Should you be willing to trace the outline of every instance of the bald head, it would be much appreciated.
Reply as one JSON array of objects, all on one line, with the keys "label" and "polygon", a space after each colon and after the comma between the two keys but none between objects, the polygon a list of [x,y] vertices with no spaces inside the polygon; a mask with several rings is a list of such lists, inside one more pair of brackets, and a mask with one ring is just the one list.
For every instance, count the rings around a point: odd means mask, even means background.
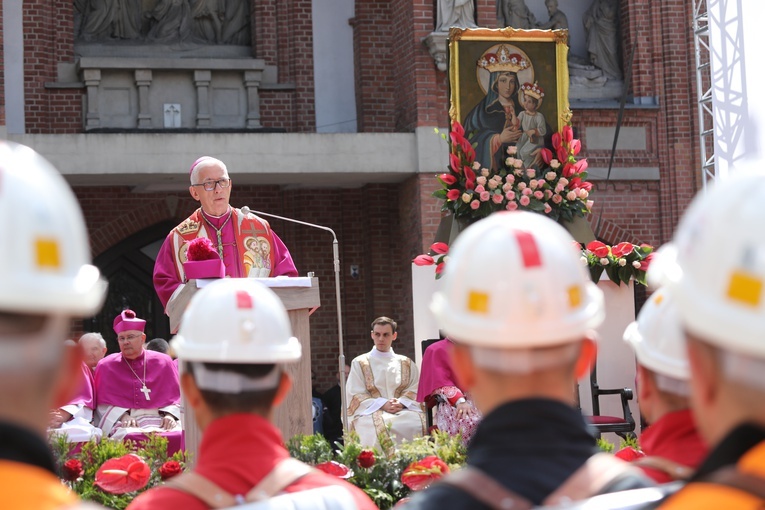
[{"label": "bald head", "polygon": [[94,369],[100,360],[106,355],[107,349],[105,340],[100,333],[87,333],[81,336],[78,342],[83,351],[84,361],[91,369]]}]

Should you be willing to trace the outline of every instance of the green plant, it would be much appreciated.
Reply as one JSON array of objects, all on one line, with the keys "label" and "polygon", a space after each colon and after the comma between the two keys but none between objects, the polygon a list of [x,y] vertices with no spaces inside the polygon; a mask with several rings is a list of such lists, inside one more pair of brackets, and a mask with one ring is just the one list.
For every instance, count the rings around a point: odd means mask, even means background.
[{"label": "green plant", "polygon": [[603,452],[610,453],[614,453],[615,447],[612,443],[602,438],[598,438],[597,441],[597,445]]}]

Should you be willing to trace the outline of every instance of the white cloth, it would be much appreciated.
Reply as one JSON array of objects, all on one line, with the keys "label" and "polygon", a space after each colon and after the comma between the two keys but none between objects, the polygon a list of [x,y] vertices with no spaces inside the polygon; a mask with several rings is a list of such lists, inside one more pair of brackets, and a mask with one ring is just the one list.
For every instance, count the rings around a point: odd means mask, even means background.
[{"label": "white cloth", "polygon": [[[369,353],[359,356],[353,360],[346,387],[350,428],[358,433],[361,445],[381,448],[379,437],[385,437],[384,442],[398,444],[404,440],[410,440],[425,433],[425,417],[421,404],[416,401],[417,387],[419,379],[419,371],[415,363],[407,357],[395,354],[392,349],[387,352],[381,352],[374,348]],[[397,414],[392,414],[382,410],[382,406],[390,399],[396,399],[406,408]]]},{"label": "white cloth", "polygon": [[[532,115],[523,110],[518,116],[523,133],[521,138],[516,145],[518,158],[522,160],[525,168],[532,168],[534,163],[535,155],[533,152],[544,147],[544,137],[546,134],[546,121],[543,115],[539,111]],[[527,131],[536,130],[537,134],[532,137],[528,137]]]},{"label": "white cloth", "polygon": [[92,425],[93,410],[83,404],[71,404],[60,407],[60,409],[72,415],[72,419],[63,423],[59,428],[47,430],[50,434],[67,436],[68,442],[86,442],[95,437],[98,441],[102,436],[102,430]]},{"label": "white cloth", "polygon": [[[107,436],[116,439],[122,439],[127,435],[133,433],[166,432],[177,430],[183,430],[180,421],[178,421],[175,427],[169,430],[162,429],[160,426],[162,419],[158,411],[166,412],[172,415],[178,420],[181,418],[180,406],[174,405],[164,407],[160,409],[129,409],[116,406],[106,405],[101,404],[97,408],[97,424]],[[121,425],[120,418],[125,412],[129,412],[131,417],[136,419],[140,427],[132,427],[126,428]]]}]

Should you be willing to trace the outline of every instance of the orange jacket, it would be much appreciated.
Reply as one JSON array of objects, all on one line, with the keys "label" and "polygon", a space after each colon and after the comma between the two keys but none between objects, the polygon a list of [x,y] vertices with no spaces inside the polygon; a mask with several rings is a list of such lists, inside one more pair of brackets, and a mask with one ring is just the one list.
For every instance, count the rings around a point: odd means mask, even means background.
[{"label": "orange jacket", "polygon": [[76,505],[80,500],[52,473],[39,467],[12,461],[0,460],[0,494],[2,494],[2,508],[6,510],[26,510],[30,509],[41,510],[58,510]]}]

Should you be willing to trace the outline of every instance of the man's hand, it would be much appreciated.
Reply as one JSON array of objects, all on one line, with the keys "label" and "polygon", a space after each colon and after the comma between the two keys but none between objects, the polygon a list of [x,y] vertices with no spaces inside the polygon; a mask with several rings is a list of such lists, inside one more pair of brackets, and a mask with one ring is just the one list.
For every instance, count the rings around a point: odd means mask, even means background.
[{"label": "man's hand", "polygon": [[62,424],[72,419],[72,415],[66,411],[62,409],[57,409],[50,412],[50,417],[49,428],[54,429],[61,428]]},{"label": "man's hand", "polygon": [[177,423],[175,419],[172,415],[168,414],[163,417],[161,424],[161,428],[164,430],[170,430],[176,427]]},{"label": "man's hand", "polygon": [[457,414],[457,418],[470,417],[473,413],[473,409],[471,405],[466,402],[462,402],[456,405]]},{"label": "man's hand", "polygon": [[138,424],[136,419],[130,416],[131,415],[127,412],[120,417],[120,422],[122,426],[122,427],[127,428],[134,427],[138,427]]},{"label": "man's hand", "polygon": [[395,399],[391,399],[386,402],[382,407],[383,410],[387,412],[392,414],[396,414],[404,409],[404,406]]}]

